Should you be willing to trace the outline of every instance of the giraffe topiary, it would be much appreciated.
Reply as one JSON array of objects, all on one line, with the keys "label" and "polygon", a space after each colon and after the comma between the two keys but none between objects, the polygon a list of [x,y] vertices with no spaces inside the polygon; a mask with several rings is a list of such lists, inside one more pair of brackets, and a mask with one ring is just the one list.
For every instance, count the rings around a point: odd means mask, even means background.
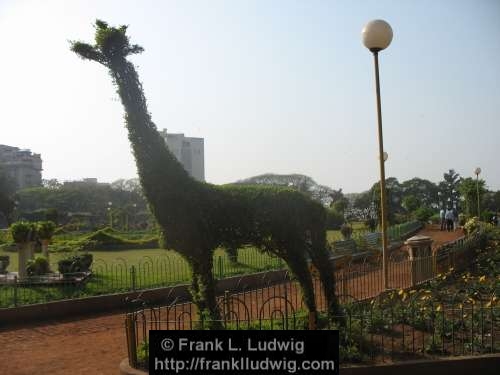
[{"label": "giraffe topiary", "polygon": [[126,32],[128,26],[112,27],[98,19],[95,24],[95,45],[71,41],[71,49],[84,59],[93,60],[107,67],[125,110],[125,122],[144,194],[163,234],[166,246],[179,252],[189,263],[192,273],[191,292],[201,319],[211,323],[211,327],[220,327],[220,313],[217,307],[215,285],[212,269],[214,251],[219,245],[232,250],[250,243],[262,250],[276,255],[284,260],[301,285],[305,305],[314,317],[316,306],[312,280],[308,267],[309,258],[318,270],[328,303],[330,313],[337,313],[334,279],[325,237],[325,210],[321,205],[300,192],[286,188],[232,185],[217,186],[197,181],[190,177],[167,147],[151,119],[141,84],[133,64],[126,59],[128,55],[143,52],[143,47],[130,44]]}]

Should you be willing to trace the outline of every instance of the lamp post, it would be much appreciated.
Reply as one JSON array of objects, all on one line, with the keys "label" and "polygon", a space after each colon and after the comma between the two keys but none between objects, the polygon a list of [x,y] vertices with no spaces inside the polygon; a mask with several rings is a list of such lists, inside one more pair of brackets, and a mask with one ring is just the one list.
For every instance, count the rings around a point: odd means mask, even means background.
[{"label": "lamp post", "polygon": [[382,20],[372,20],[365,25],[362,31],[362,36],[363,44],[373,53],[375,70],[376,99],[377,109],[378,130],[379,152],[380,178],[380,189],[381,193],[380,200],[381,211],[382,233],[383,267],[383,284],[385,289],[388,289],[388,249],[387,226],[387,211],[386,200],[384,154],[382,124],[381,104],[380,91],[378,54],[378,53],[388,47],[392,40],[393,34],[391,26],[386,22]]},{"label": "lamp post", "polygon": [[477,198],[477,207],[478,219],[480,222],[480,203],[479,186],[479,182],[478,177],[481,172],[481,168],[479,167],[477,167],[474,171],[474,172],[476,175],[476,180]]},{"label": "lamp post", "polygon": [[112,208],[112,202],[110,201],[109,200],[107,209],[109,214],[109,218],[110,228],[113,229],[113,225]]}]

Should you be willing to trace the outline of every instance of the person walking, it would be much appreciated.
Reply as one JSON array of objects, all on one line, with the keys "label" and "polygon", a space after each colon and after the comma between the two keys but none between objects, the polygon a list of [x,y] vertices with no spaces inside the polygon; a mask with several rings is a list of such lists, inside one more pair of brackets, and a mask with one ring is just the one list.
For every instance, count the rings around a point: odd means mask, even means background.
[{"label": "person walking", "polygon": [[440,215],[441,225],[440,230],[443,231],[445,230],[445,211],[443,207],[440,211]]},{"label": "person walking", "polygon": [[455,232],[458,229],[459,225],[459,217],[457,207],[454,207],[453,210],[453,228]]},{"label": "person walking", "polygon": [[445,214],[446,225],[446,229],[449,233],[450,232],[453,230],[453,220],[454,218],[453,211],[450,206],[446,211]]}]

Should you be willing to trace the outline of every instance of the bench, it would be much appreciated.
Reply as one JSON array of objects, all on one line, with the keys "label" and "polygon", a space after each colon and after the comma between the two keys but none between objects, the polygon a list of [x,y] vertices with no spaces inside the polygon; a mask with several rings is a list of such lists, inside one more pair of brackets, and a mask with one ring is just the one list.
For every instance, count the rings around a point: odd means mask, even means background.
[{"label": "bench", "polygon": [[365,241],[368,248],[373,250],[382,251],[382,233],[378,232],[372,232],[374,233],[369,233],[364,236],[364,241]]},{"label": "bench", "polygon": [[372,254],[368,251],[361,251],[358,247],[356,241],[352,239],[342,241],[337,241],[333,242],[333,250],[334,256],[349,255],[353,261],[361,260]]}]

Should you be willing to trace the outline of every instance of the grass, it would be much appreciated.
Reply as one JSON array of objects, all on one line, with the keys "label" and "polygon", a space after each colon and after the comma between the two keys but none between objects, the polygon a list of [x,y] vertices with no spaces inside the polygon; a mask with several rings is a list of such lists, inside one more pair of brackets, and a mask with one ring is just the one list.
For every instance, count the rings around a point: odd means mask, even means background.
[{"label": "grass", "polygon": [[[191,278],[189,266],[181,256],[174,251],[155,248],[153,249],[107,250],[99,250],[89,251],[94,257],[92,279],[83,285],[77,286],[71,284],[56,286],[32,286],[22,287],[0,286],[0,308],[62,299],[113,293],[134,290],[168,286],[189,282]],[[279,259],[264,253],[253,247],[247,247],[239,250],[238,263],[231,263],[222,249],[217,249],[214,256],[214,265],[213,270],[215,279],[258,272],[267,270],[284,268],[284,263]],[[9,271],[18,271],[18,252],[8,252],[0,249],[0,255],[9,255],[10,259]],[[51,270],[57,270],[57,261],[72,254],[72,252],[50,252]],[[65,234],[56,237],[55,242],[71,240],[77,240],[84,235]],[[327,238],[329,242],[341,239],[340,231],[328,231]],[[359,226],[354,226],[356,230],[361,230]],[[136,238],[140,238],[136,235],[132,234]]]}]

